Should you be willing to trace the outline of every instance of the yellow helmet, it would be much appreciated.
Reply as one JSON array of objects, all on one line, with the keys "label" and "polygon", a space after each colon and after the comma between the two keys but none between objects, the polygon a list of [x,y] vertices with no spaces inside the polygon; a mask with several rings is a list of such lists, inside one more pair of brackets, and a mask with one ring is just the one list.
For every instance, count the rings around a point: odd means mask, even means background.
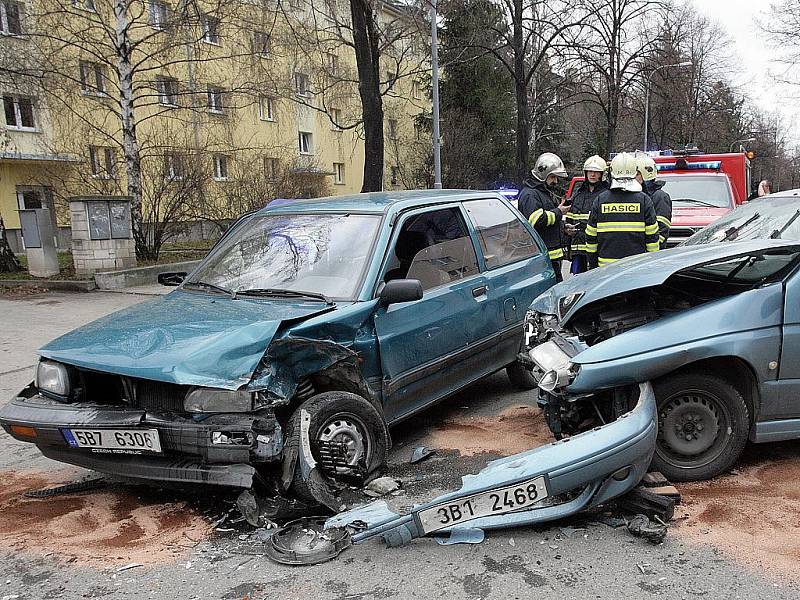
[{"label": "yellow helmet", "polygon": [[644,181],[655,180],[657,173],[657,169],[655,161],[648,155],[640,152],[636,154],[638,163],[637,168]]},{"label": "yellow helmet", "polygon": [[638,171],[638,159],[632,154],[624,152],[618,154],[612,159],[610,167],[612,181],[610,185],[611,189],[621,189],[627,191],[641,191],[641,185],[635,178]]},{"label": "yellow helmet", "polygon": [[583,171],[595,171],[603,173],[607,170],[607,164],[605,160],[601,156],[597,155],[593,155],[588,158],[584,163],[583,167]]}]

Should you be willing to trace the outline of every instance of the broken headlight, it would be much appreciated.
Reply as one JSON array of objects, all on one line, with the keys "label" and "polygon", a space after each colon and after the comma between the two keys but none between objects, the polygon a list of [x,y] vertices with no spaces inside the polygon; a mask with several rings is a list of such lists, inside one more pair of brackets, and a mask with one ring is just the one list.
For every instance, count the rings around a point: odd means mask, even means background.
[{"label": "broken headlight", "polygon": [[575,292],[562,297],[558,301],[558,314],[559,320],[563,320],[564,317],[569,311],[580,299],[584,294],[584,292]]},{"label": "broken headlight", "polygon": [[41,360],[37,366],[35,381],[36,388],[46,394],[53,394],[60,397],[67,397],[70,393],[70,387],[69,374],[65,365],[56,362],[45,360]]},{"label": "broken headlight", "polygon": [[207,388],[194,388],[187,393],[184,402],[185,411],[193,413],[242,413],[252,411],[254,406],[254,396],[252,392]]}]

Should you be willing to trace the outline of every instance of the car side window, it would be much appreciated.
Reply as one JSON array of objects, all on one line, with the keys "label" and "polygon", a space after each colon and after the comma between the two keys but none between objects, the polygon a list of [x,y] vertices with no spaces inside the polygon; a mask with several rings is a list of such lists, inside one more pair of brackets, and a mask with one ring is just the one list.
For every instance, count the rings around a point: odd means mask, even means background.
[{"label": "car side window", "polygon": [[477,274],[479,270],[475,250],[460,213],[456,207],[429,211],[411,216],[404,221],[390,256],[390,261],[384,278],[387,282],[394,279],[418,279],[426,290]]},{"label": "car side window", "polygon": [[492,269],[535,256],[540,254],[540,250],[534,238],[511,209],[498,199],[483,199],[463,202],[468,214],[478,234],[480,244],[483,251],[487,269]]}]

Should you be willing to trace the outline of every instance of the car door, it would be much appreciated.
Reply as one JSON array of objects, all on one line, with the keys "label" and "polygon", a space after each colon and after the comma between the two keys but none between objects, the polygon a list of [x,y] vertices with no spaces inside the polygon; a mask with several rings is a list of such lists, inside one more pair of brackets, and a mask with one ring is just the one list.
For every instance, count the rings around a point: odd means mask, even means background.
[{"label": "car door", "polygon": [[474,325],[473,340],[481,352],[481,364],[489,373],[502,368],[514,361],[522,339],[525,314],[532,300],[555,283],[551,262],[521,217],[498,198],[467,200],[463,204],[478,241],[487,288],[487,300],[482,306],[482,316]]},{"label": "car door", "polygon": [[378,340],[383,379],[384,408],[387,419],[390,423],[406,416],[458,389],[476,378],[474,365],[470,360],[473,353],[470,332],[476,320],[481,318],[482,306],[486,301],[486,280],[480,272],[474,246],[459,205],[430,207],[405,213],[399,221],[384,263],[382,281],[407,278],[421,280],[424,296],[418,301],[390,305],[376,309],[374,320]]}]

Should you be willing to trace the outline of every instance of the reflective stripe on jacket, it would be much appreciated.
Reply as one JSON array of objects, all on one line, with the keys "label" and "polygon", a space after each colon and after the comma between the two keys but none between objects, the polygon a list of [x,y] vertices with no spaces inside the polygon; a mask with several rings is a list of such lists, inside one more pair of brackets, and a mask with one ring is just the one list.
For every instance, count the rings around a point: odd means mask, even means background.
[{"label": "reflective stripe on jacket", "polygon": [[570,247],[573,253],[585,254],[588,250],[586,241],[585,230],[594,201],[599,195],[608,189],[608,184],[603,181],[598,182],[591,191],[586,181],[583,181],[578,189],[573,195],[570,210],[566,214],[564,218],[577,227],[577,233],[571,240]]},{"label": "reflective stripe on jacket", "polygon": [[553,195],[543,183],[531,178],[527,178],[518,197],[518,209],[522,214],[536,230],[544,242],[549,252],[551,259],[557,259],[563,256],[561,245],[562,214]]},{"label": "reflective stripe on jacket", "polygon": [[659,241],[661,249],[665,248],[670,233],[672,212],[672,204],[670,195],[662,189],[666,182],[657,180],[646,182],[644,191],[651,197],[659,226]]}]

